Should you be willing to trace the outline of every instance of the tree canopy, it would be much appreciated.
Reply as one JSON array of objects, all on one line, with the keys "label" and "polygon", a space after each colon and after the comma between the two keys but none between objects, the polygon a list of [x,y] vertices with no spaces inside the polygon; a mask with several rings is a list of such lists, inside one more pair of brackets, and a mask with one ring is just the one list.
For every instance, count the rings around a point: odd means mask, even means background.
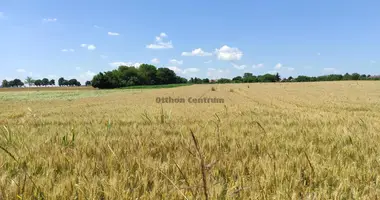
[{"label": "tree canopy", "polygon": [[143,64],[138,68],[131,66],[120,66],[114,70],[105,72],[101,72],[93,77],[91,83],[93,87],[103,89],[119,88],[124,87],[138,85],[151,85],[166,84],[183,83],[187,83],[187,79],[177,76],[174,71],[167,68],[156,68],[155,66],[147,64]]}]

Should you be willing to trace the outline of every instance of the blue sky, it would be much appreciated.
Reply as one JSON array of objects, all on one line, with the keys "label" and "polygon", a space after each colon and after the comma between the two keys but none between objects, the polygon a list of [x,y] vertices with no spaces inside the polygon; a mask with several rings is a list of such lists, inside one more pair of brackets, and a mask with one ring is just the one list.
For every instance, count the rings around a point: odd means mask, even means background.
[{"label": "blue sky", "polygon": [[259,74],[278,71],[282,76],[313,75],[335,73],[356,72],[370,74],[380,74],[380,1],[359,1],[335,0],[303,1],[299,0],[277,1],[272,0],[262,1],[217,1],[141,0],[137,1],[117,0],[100,1],[78,0],[0,0],[0,79],[19,78],[23,80],[29,75],[35,78],[47,77],[56,79],[62,76],[69,78],[76,78],[82,81],[90,80],[95,73],[112,69],[119,64],[128,64],[149,63],[161,67],[168,67],[185,77],[207,77],[212,78],[231,77],[248,72]]}]

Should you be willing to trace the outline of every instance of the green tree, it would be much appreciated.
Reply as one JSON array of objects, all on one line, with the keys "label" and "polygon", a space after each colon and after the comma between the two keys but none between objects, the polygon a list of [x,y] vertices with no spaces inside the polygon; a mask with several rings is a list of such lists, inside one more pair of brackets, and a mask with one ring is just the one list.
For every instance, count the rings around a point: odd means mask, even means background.
[{"label": "green tree", "polygon": [[28,86],[32,86],[34,84],[34,80],[32,79],[33,78],[28,76],[25,81],[26,84],[28,84]]},{"label": "green tree", "polygon": [[37,80],[36,79],[34,83],[36,86],[40,86],[43,85],[42,80],[38,79]]},{"label": "green tree", "polygon": [[360,76],[361,75],[357,73],[353,73],[352,76],[352,80],[359,80]]},{"label": "green tree", "polygon": [[20,87],[24,86],[24,83],[19,79],[14,79],[12,83],[14,87]]},{"label": "green tree", "polygon": [[2,83],[2,87],[9,87],[9,82],[7,80],[3,80]]},{"label": "green tree", "polygon": [[49,79],[45,78],[43,78],[42,81],[42,85],[45,86],[49,85]]},{"label": "green tree", "polygon": [[142,83],[147,85],[151,85],[155,84],[156,78],[156,76],[157,70],[155,66],[147,64],[141,64],[138,70],[140,76],[142,80]]},{"label": "green tree", "polygon": [[281,78],[279,74],[280,73],[276,73],[275,77],[275,81],[278,82],[282,79]]},{"label": "green tree", "polygon": [[210,80],[207,78],[206,78],[202,80],[202,83],[206,83],[206,84],[210,83]]},{"label": "green tree", "polygon": [[65,79],[62,77],[58,79],[58,84],[59,86],[63,86],[64,85]]},{"label": "green tree", "polygon": [[157,84],[169,84],[176,83],[176,75],[173,70],[171,70],[167,68],[159,68],[156,73],[156,80]]},{"label": "green tree", "polygon": [[55,81],[56,80],[52,79],[49,81],[49,85],[55,85]]},{"label": "green tree", "polygon": [[232,81],[236,83],[240,83],[243,82],[243,78],[241,76],[237,76],[233,78]]}]

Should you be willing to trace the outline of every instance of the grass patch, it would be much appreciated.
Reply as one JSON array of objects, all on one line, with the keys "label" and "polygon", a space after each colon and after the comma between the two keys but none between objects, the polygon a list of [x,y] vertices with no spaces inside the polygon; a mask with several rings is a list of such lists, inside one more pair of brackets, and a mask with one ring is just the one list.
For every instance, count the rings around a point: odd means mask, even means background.
[{"label": "grass patch", "polygon": [[120,88],[118,89],[153,89],[170,88],[174,88],[176,87],[189,86],[193,84],[168,84],[166,85],[143,85],[131,86]]}]

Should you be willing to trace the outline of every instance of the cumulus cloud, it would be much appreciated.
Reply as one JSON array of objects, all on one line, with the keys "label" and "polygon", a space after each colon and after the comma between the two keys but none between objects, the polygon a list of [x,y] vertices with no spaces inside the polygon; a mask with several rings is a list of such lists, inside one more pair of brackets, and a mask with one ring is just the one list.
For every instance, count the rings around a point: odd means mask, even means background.
[{"label": "cumulus cloud", "polygon": [[260,63],[261,64],[256,64],[252,66],[253,69],[257,69],[265,67],[264,66],[264,64]]},{"label": "cumulus cloud", "polygon": [[243,70],[248,66],[244,65],[238,65],[234,63],[232,63],[233,67],[239,70]]},{"label": "cumulus cloud", "polygon": [[72,49],[63,49],[60,51],[65,52],[74,52],[76,50]]},{"label": "cumulus cloud", "polygon": [[55,18],[45,18],[44,17],[43,22],[55,22],[58,20]]},{"label": "cumulus cloud", "polygon": [[88,45],[87,49],[88,47],[88,50],[95,50],[96,48],[96,46],[94,45]]},{"label": "cumulus cloud", "polygon": [[340,73],[339,70],[338,70],[335,68],[323,68],[323,72],[325,73],[332,74],[336,74]]},{"label": "cumulus cloud", "polygon": [[183,70],[183,74],[194,73],[199,72],[199,69],[197,68],[187,68]]},{"label": "cumulus cloud", "polygon": [[172,59],[168,61],[171,62],[169,63],[176,65],[182,65],[183,63],[183,61],[181,60]]},{"label": "cumulus cloud", "polygon": [[26,73],[26,70],[24,69],[17,69],[16,71],[19,73]]},{"label": "cumulus cloud", "polygon": [[277,64],[276,64],[274,68],[275,70],[275,72],[277,72],[281,70],[284,71],[292,71],[296,70],[292,67],[284,67],[283,64],[279,63]]},{"label": "cumulus cloud", "polygon": [[225,78],[229,77],[230,73],[230,72],[227,68],[226,70],[222,69],[208,68],[207,73],[207,77],[209,77],[211,79],[216,79]]},{"label": "cumulus cloud", "polygon": [[182,56],[211,56],[212,54],[213,53],[206,52],[201,49],[202,48],[198,48],[196,49],[195,49],[190,52],[182,52]]},{"label": "cumulus cloud", "polygon": [[280,63],[279,63],[275,65],[274,69],[281,69],[282,68],[282,64]]},{"label": "cumulus cloud", "polygon": [[170,67],[166,67],[169,68],[171,70],[172,70],[177,74],[181,74],[182,73],[182,69],[179,68],[175,66],[168,66]]},{"label": "cumulus cloud", "polygon": [[220,48],[221,49],[216,49],[215,52],[216,55],[219,60],[231,61],[236,60],[240,60],[242,58],[243,54],[243,52],[239,50],[240,49],[234,47],[230,47],[226,45],[225,45]]},{"label": "cumulus cloud", "polygon": [[166,67],[172,70],[177,74],[181,74],[185,75],[187,74],[196,73],[200,71],[198,68],[188,68],[182,69],[176,66],[168,66],[170,67]]},{"label": "cumulus cloud", "polygon": [[114,68],[118,68],[120,66],[132,66],[137,68],[143,63],[139,63],[135,62],[137,63],[129,62],[113,62],[108,64],[110,65],[110,66]]},{"label": "cumulus cloud", "polygon": [[151,61],[151,63],[155,64],[159,64],[160,62],[161,61],[157,58],[153,58]]},{"label": "cumulus cloud", "polygon": [[168,41],[166,42],[163,40],[169,36],[165,33],[160,33],[160,35],[158,36],[156,36],[155,41],[154,43],[147,45],[146,44],[146,48],[153,49],[168,49],[173,48],[172,41]]},{"label": "cumulus cloud", "polygon": [[83,84],[84,85],[86,81],[92,80],[95,75],[97,74],[89,70],[85,72],[80,74],[79,75],[78,81],[82,83],[80,84]]},{"label": "cumulus cloud", "polygon": [[87,48],[89,50],[95,50],[96,48],[96,46],[92,44],[81,44],[80,46],[84,48]]},{"label": "cumulus cloud", "polygon": [[111,36],[119,36],[121,34],[114,32],[108,32],[108,35]]}]

